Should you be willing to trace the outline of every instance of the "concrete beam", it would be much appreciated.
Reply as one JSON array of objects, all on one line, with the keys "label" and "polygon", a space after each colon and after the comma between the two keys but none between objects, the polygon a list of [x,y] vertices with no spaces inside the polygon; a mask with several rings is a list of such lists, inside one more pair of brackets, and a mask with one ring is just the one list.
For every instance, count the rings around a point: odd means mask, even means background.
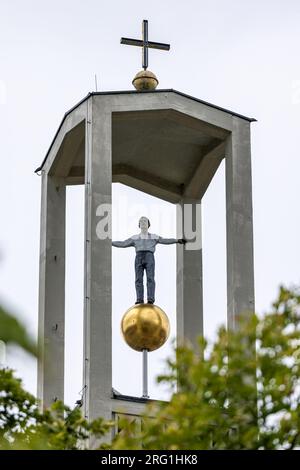
[{"label": "concrete beam", "polygon": [[117,164],[113,166],[113,182],[119,182],[144,192],[172,203],[178,202],[181,198],[182,188],[179,186],[156,176],[152,174],[125,164]]},{"label": "concrete beam", "polygon": [[170,109],[166,115],[166,119],[167,118],[172,121],[177,122],[184,126],[184,127],[194,129],[212,138],[222,140],[226,138],[228,134],[228,131],[214,125],[193,117],[188,114],[176,111]]},{"label": "concrete beam", "polygon": [[39,333],[38,338],[39,348],[38,371],[38,397],[41,401],[42,406],[49,407],[54,400],[64,400],[64,336],[65,314],[65,196],[65,183],[63,178],[52,177],[43,173],[42,178],[42,184],[40,254],[39,299]]},{"label": "concrete beam", "polygon": [[[61,125],[58,130],[48,151],[46,160],[43,166],[43,170],[46,173],[51,173],[52,165],[54,165],[55,161],[60,149],[64,139],[68,132],[69,132],[79,124],[86,119],[87,108],[89,100],[88,98],[87,100],[77,107],[64,118]],[[52,174],[56,172],[53,170]]]},{"label": "concrete beam", "polygon": [[[85,120],[81,122],[67,132],[63,139],[61,146],[56,156],[53,161],[50,172],[51,175],[55,175],[61,177],[67,177],[80,148],[84,149]],[[84,151],[81,153],[84,154]]]},{"label": "concrete beam", "polygon": [[225,155],[225,142],[221,142],[220,144],[215,147],[210,151],[203,157],[190,182],[185,189],[184,196],[188,198],[202,199],[209,185],[221,162]]},{"label": "concrete beam", "polygon": [[143,416],[146,410],[146,404],[142,403],[125,401],[116,399],[112,399],[112,412],[120,414],[125,414],[132,415]]},{"label": "concrete beam", "polygon": [[157,110],[166,110],[171,109],[195,118],[204,122],[209,125],[214,126],[230,131],[232,127],[232,116],[228,113],[219,109],[214,108],[201,102],[194,101],[188,98],[170,91],[163,93],[146,93],[111,95],[97,95],[93,96],[107,109],[110,109],[112,113],[122,111],[129,112],[134,111]]},{"label": "concrete beam", "polygon": [[227,290],[228,312],[228,327],[232,329],[237,328],[238,321],[237,316],[244,313],[254,311],[254,276],[253,253],[253,226],[252,203],[251,161],[250,140],[250,124],[246,121],[233,117],[233,127],[232,134],[227,138],[226,147],[226,196],[227,250]]},{"label": "concrete beam", "polygon": [[83,166],[73,166],[70,170],[70,171],[67,178],[66,179],[66,184],[69,185],[76,185],[85,184],[85,167]]}]

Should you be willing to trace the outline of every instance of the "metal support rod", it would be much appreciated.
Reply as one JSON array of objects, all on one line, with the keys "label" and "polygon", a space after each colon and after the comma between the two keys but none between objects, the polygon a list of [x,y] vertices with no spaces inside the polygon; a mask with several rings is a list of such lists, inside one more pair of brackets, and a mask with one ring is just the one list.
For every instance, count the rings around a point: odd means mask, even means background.
[{"label": "metal support rod", "polygon": [[148,391],[148,351],[147,349],[143,349],[142,353],[143,355],[143,393],[142,397],[145,398],[149,398]]}]

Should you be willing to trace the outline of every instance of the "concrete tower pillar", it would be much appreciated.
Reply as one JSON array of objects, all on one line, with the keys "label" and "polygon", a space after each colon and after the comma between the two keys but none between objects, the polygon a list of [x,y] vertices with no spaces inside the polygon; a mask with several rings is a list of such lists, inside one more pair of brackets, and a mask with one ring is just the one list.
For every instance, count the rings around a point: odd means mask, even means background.
[{"label": "concrete tower pillar", "polygon": [[39,307],[39,327],[38,334],[39,348],[38,371],[38,396],[41,401],[41,405],[46,407],[56,400],[64,400],[64,339],[65,317],[65,217],[66,191],[64,178],[55,177],[42,172],[41,224],[40,249]]},{"label": "concrete tower pillar", "polygon": [[111,420],[112,368],[111,271],[111,224],[110,215],[112,176],[111,161],[111,112],[100,106],[94,112],[97,105],[94,100],[90,100],[88,107],[86,125],[85,197],[85,249],[84,276],[85,282],[84,339],[84,412],[86,417],[91,420],[101,416]]},{"label": "concrete tower pillar", "polygon": [[[196,346],[197,341],[197,337],[203,334],[203,297],[202,274],[202,248],[201,225],[201,201],[196,199],[184,198],[177,205],[177,238],[185,237],[190,241],[185,245],[177,245],[177,339],[179,342],[184,339],[189,341]],[[195,231],[194,235],[190,232]]]},{"label": "concrete tower pillar", "polygon": [[251,160],[250,135],[250,123],[246,121],[233,117],[232,120],[232,131],[226,140],[226,212],[227,256],[227,292],[228,314],[228,327],[232,329],[237,329],[237,316],[246,312],[254,312],[254,275],[253,252],[253,232],[252,199]]}]

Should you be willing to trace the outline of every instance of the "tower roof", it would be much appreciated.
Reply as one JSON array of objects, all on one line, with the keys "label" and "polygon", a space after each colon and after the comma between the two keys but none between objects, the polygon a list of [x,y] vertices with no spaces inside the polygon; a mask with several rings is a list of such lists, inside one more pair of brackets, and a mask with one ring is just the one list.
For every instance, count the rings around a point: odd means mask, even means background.
[{"label": "tower roof", "polygon": [[256,122],[256,119],[248,117],[227,109],[210,103],[200,99],[194,97],[173,89],[158,89],[160,90],[155,90],[138,92],[134,90],[124,91],[117,91],[95,92],[91,92],[74,106],[66,112],[54,137],[46,154],[41,164],[35,171],[36,173],[42,170],[45,163],[54,143],[59,132],[67,116],[71,113],[78,107],[92,96],[103,95],[115,95],[134,94],[138,95],[143,94],[171,93],[172,93],[202,104],[215,109],[221,111],[249,122]]}]

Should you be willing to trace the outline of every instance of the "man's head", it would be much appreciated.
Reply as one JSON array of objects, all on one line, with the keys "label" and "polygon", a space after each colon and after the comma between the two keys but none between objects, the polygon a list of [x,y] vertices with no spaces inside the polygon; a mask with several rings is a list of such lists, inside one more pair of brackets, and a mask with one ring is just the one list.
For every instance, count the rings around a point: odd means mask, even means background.
[{"label": "man's head", "polygon": [[144,229],[144,230],[150,227],[150,222],[148,218],[144,216],[142,216],[139,220],[139,228]]}]

